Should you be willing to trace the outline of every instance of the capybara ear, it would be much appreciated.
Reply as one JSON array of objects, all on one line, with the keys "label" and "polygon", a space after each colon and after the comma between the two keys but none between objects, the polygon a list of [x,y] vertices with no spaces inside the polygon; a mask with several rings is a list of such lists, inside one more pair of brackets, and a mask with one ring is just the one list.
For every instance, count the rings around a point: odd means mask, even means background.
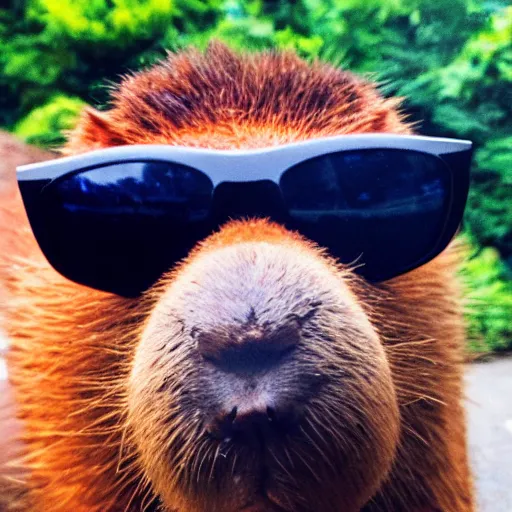
[{"label": "capybara ear", "polygon": [[90,107],[86,107],[82,112],[76,127],[70,135],[67,143],[62,151],[65,154],[74,154],[90,150],[126,144],[126,140],[116,128],[114,122],[112,121],[108,112],[102,112]]}]

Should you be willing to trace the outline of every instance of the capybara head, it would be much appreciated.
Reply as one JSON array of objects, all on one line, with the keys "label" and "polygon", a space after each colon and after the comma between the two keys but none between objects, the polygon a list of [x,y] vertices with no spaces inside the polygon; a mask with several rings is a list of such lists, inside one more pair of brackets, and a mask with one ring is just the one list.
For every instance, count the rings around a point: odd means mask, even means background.
[{"label": "capybara head", "polygon": [[[453,273],[458,256],[452,247],[426,265],[385,283],[371,284],[299,234],[264,219],[243,219],[230,222],[197,245],[185,260],[173,268],[140,298],[122,298],[72,283],[55,272],[39,254],[29,230],[12,232],[10,253],[22,254],[4,266],[10,297],[6,323],[12,340],[10,363],[27,450],[24,462],[29,471],[27,510],[78,511],[153,510],[186,512],[287,511],[350,512],[360,510],[464,510],[449,504],[470,501],[460,404],[460,349],[462,332]],[[173,55],[147,71],[127,77],[113,95],[110,111],[85,112],[64,151],[69,154],[115,145],[154,143],[215,148],[256,148],[329,135],[371,132],[411,133],[393,100],[383,98],[372,85],[346,72],[319,63],[307,64],[291,53],[236,54],[215,43],[203,54],[190,50]]]}]

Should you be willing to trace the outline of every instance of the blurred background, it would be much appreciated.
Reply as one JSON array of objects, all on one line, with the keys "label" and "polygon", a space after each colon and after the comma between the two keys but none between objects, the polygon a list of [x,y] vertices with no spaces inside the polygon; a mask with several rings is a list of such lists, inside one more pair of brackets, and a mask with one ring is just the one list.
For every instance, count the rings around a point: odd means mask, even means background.
[{"label": "blurred background", "polygon": [[[146,67],[170,51],[192,44],[202,48],[214,37],[237,49],[291,48],[307,59],[323,59],[378,81],[384,95],[405,96],[404,108],[422,134],[472,139],[476,147],[470,194],[462,236],[466,239],[470,253],[461,271],[467,286],[468,353],[478,357],[501,354],[512,348],[512,9],[508,0],[77,0],[0,0],[0,129],[47,150],[57,148],[85,104],[108,109],[109,88],[120,80],[121,75]],[[471,451],[477,479],[481,511],[512,512],[512,357],[501,357],[493,363],[472,365],[468,370],[468,383]],[[0,365],[0,379],[6,374]]]}]

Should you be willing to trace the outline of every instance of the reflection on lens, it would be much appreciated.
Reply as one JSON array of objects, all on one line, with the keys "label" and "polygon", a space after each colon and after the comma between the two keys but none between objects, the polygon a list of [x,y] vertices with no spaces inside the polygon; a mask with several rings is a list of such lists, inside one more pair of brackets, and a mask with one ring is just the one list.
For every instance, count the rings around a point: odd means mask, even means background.
[{"label": "reflection on lens", "polygon": [[125,295],[134,295],[150,286],[177,261],[184,257],[196,242],[208,234],[208,222],[211,206],[213,185],[209,178],[201,172],[183,165],[155,162],[151,163],[135,162],[95,168],[66,177],[50,186],[46,195],[48,221],[53,226],[48,245],[60,264],[68,267],[58,269],[71,279]]},{"label": "reflection on lens", "polygon": [[125,215],[174,216],[178,219],[192,222],[205,219],[208,215],[211,201],[212,185],[208,177],[201,172],[177,164],[155,163],[128,163],[108,166],[79,173],[65,179],[58,184],[58,193],[63,201],[63,206],[66,210],[76,212],[80,211],[105,215]]},{"label": "reflection on lens", "polygon": [[388,149],[350,151],[321,156],[296,165],[284,173],[280,183],[283,195],[291,216],[291,225],[330,250],[345,263],[357,260],[363,265],[359,271],[369,279],[381,280],[399,273],[425,257],[435,244],[443,229],[450,197],[450,175],[446,166],[439,158],[419,152]]}]

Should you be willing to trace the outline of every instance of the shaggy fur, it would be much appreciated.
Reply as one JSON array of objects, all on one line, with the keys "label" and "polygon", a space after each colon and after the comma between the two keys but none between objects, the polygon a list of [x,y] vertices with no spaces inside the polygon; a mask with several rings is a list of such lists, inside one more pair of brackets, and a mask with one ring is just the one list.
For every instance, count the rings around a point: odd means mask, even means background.
[{"label": "shaggy fur", "polygon": [[[420,269],[373,287],[303,238],[263,219],[230,223],[200,245],[141,299],[126,299],[82,287],[59,276],[42,257],[27,226],[18,201],[2,212],[1,278],[7,287],[6,326],[13,344],[8,357],[27,452],[19,462],[29,475],[20,485],[25,492],[10,501],[9,511],[94,512],[151,510],[186,512],[284,511],[367,512],[469,512],[475,509],[468,466],[464,416],[461,403],[463,334],[458,285],[454,276],[459,257],[454,246]],[[192,50],[176,54],[154,68],[126,78],[113,95],[112,108],[106,112],[86,111],[64,151],[70,154],[116,144],[163,143],[221,148],[258,147],[339,133],[376,132],[410,133],[393,100],[382,99],[373,86],[350,74],[319,63],[308,65],[290,53],[240,56],[219,45],[212,45],[204,55]],[[278,329],[285,322],[292,322],[301,338],[294,356],[254,384],[261,396],[273,393],[304,408],[299,431],[260,450],[210,438],[203,433],[212,407],[230,406],[225,387],[240,385],[201,358],[197,350],[199,336],[212,336],[216,328]]]}]

